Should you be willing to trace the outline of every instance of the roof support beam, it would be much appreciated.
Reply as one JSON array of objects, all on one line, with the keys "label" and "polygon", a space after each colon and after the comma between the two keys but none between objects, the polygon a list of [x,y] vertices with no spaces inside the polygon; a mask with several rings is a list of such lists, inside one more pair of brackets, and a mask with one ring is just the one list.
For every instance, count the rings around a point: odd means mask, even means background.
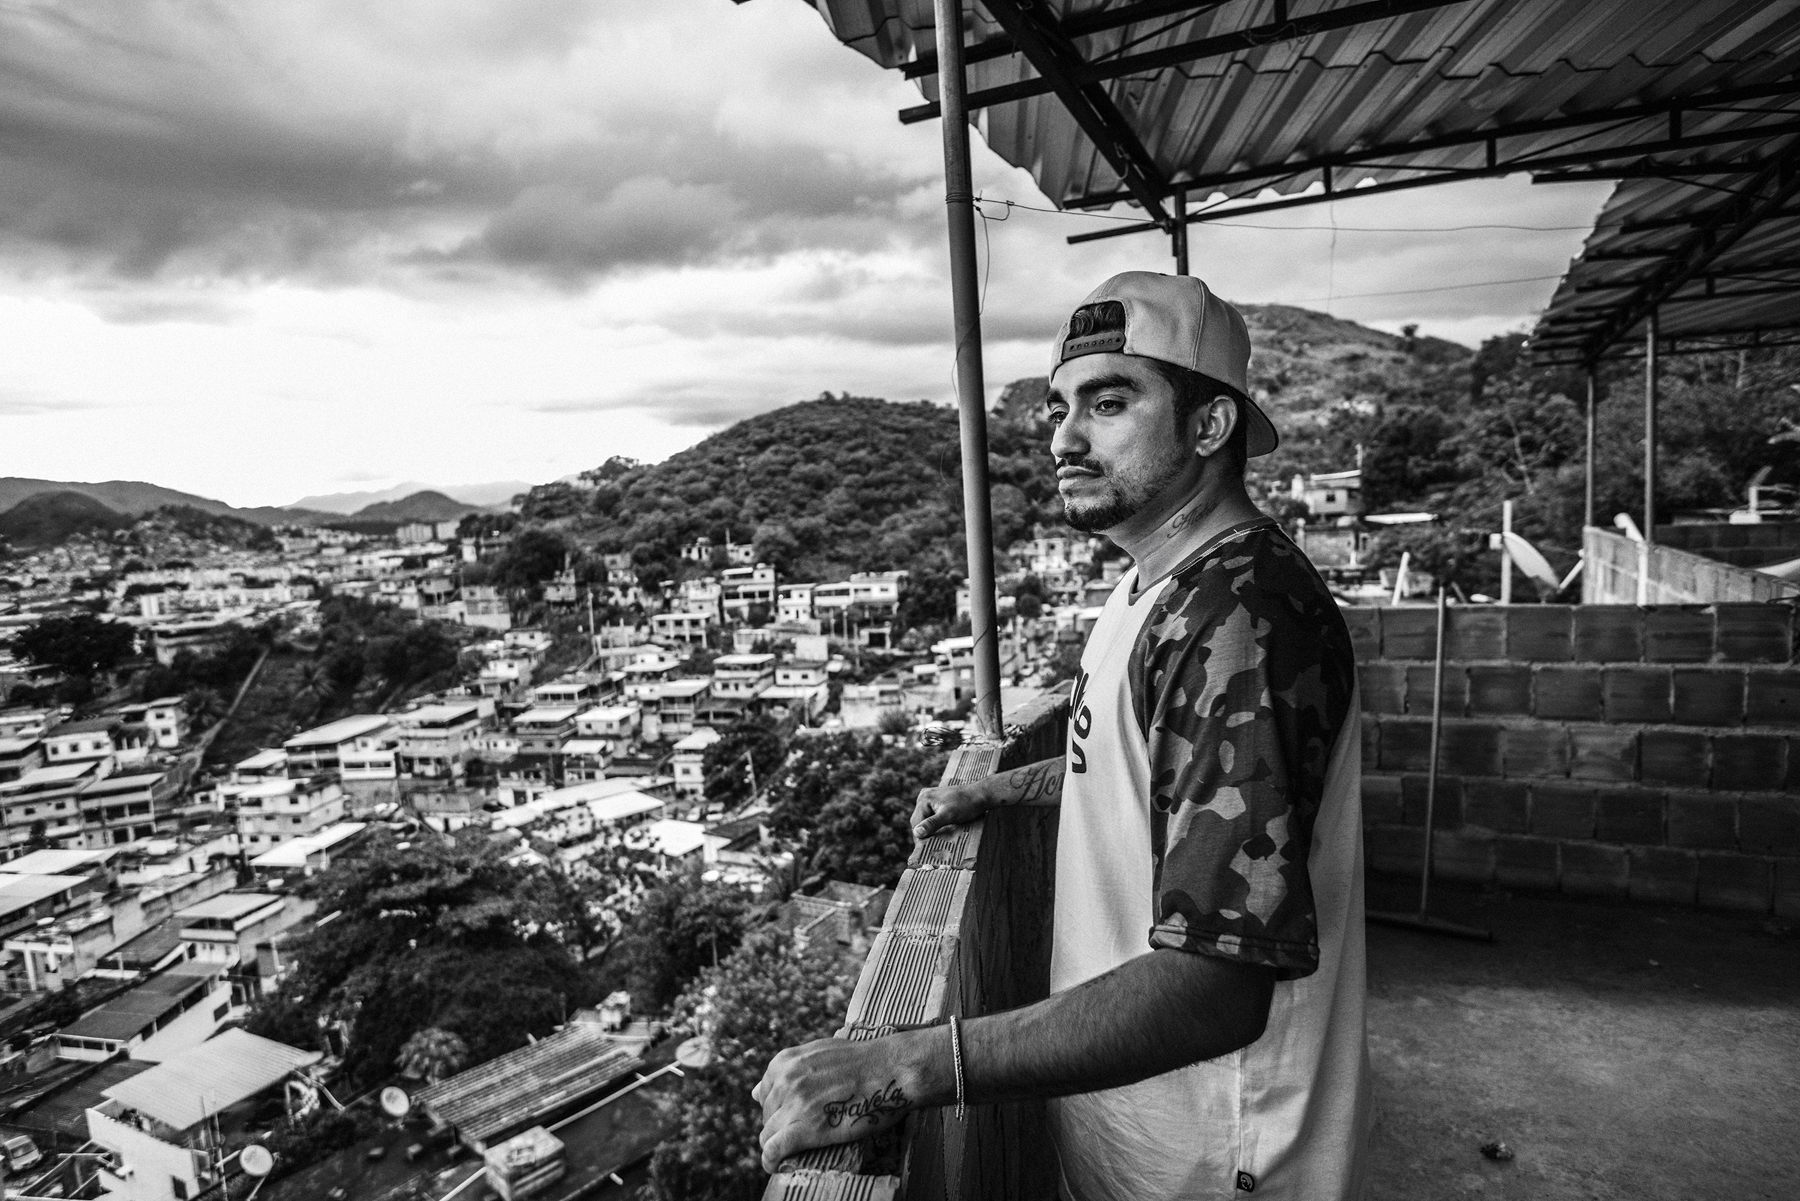
[{"label": "roof support beam", "polygon": [[1078,50],[1049,15],[1039,15],[1042,5],[1030,11],[1016,0],[984,0],[988,11],[1005,29],[1046,82],[1050,83],[1062,104],[1124,183],[1133,198],[1161,227],[1171,227],[1161,199],[1170,190],[1155,162],[1103,85],[1080,81],[1085,64]]},{"label": "roof support beam", "polygon": [[1632,296],[1605,318],[1601,329],[1587,339],[1582,350],[1587,360],[1596,360],[1612,345],[1650,315],[1689,281],[1705,274],[1707,268],[1765,219],[1783,211],[1800,190],[1800,136],[1790,140],[1762,171],[1745,183],[1739,194],[1713,208],[1675,250],[1675,256],[1654,268],[1650,278],[1637,285]]},{"label": "roof support beam", "polygon": [[[1188,223],[1203,223],[1357,197],[1382,194],[1467,179],[1487,178],[1543,168],[1634,157],[1732,142],[1763,139],[1783,135],[1800,134],[1800,119],[1791,119],[1776,125],[1747,127],[1684,138],[1678,143],[1660,141],[1544,156],[1524,155],[1489,166],[1464,168],[1418,168],[1433,172],[1427,175],[1337,190],[1316,194],[1291,196],[1250,205],[1205,207],[1188,214]],[[1121,225],[1067,238],[1072,245],[1163,228],[1157,221]]]},{"label": "roof support beam", "polygon": [[[1488,168],[1499,166],[1501,157],[1497,143],[1516,138],[1595,126],[1595,136],[1601,136],[1624,123],[1662,117],[1675,108],[1687,110],[1733,105],[1749,101],[1800,96],[1800,76],[1777,81],[1688,96],[1677,100],[1615,107],[1588,113],[1501,125],[1490,128],[1383,144],[1356,151],[1192,176],[1177,181],[1191,190],[1294,177],[1334,166],[1340,168],[1381,164],[1424,152],[1473,146],[1485,147]],[[1076,198],[1062,202],[1065,208],[1100,207],[1128,198],[1120,192]],[[1660,138],[1645,145],[1687,147],[1719,143],[1697,141],[1664,128]],[[1796,113],[1774,108],[1766,111],[1770,118],[1793,118]]]},{"label": "roof support beam", "polygon": [[[1211,58],[1418,12],[1464,4],[1470,0],[1368,0],[1368,2],[1304,17],[1299,17],[1137,54],[1086,64],[1077,82],[1094,83]],[[966,97],[969,110],[1028,99],[1055,91],[1051,81],[1041,77],[972,92]],[[901,110],[899,119],[906,125],[940,117],[939,105],[930,103]]]},{"label": "roof support beam", "polygon": [[[1073,39],[1155,19],[1184,13],[1193,16],[1222,6],[1230,0],[1138,0],[1138,2],[1104,10],[1071,16],[1061,23],[1064,33]],[[965,47],[965,65],[1001,58],[1021,51],[1020,45],[1008,34]],[[924,51],[913,61],[900,67],[903,78],[914,79],[935,76],[939,70],[936,51]]]}]

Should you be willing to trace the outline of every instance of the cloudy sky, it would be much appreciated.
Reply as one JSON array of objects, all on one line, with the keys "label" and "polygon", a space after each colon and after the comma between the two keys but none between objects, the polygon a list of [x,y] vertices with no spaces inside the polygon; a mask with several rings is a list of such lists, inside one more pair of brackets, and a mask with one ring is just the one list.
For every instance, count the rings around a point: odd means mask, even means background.
[{"label": "cloudy sky", "polygon": [[[473,0],[0,0],[0,474],[67,479],[144,479],[242,504],[290,503],[304,493],[381,488],[406,478],[445,483],[554,478],[620,454],[657,460],[735,419],[829,390],[902,399],[951,397],[938,127],[898,125],[894,111],[918,100],[912,87],[837,44],[803,0],[536,0],[526,5]],[[1194,233],[1194,269],[1233,300],[1308,304],[1389,330],[1407,322],[1466,343],[1528,323],[1554,281],[1465,289],[1451,285],[1554,276],[1575,251],[1606,190],[1594,185],[1539,187],[1514,179],[1346,201]],[[1167,268],[1165,241],[1143,236],[1068,248],[1062,239],[1101,221],[1018,210],[986,229],[989,383],[1037,373],[1062,310],[1107,273],[1130,267]],[[977,146],[976,182],[984,195],[1043,205],[1030,180]],[[1483,225],[1546,227],[1386,233]]]}]

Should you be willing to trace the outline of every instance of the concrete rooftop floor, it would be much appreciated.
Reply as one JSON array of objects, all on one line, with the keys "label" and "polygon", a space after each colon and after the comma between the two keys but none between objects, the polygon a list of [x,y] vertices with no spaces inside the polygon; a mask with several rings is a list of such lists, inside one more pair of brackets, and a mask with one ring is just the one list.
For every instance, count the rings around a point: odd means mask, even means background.
[{"label": "concrete rooftop floor", "polygon": [[[1370,1039],[1378,1106],[1368,1201],[1439,1201],[1444,1198],[1556,1199],[1794,1198],[1800,1193],[1800,939],[1786,923],[1755,916],[1434,886],[1434,915],[1493,930],[1492,945],[1369,925]],[[1369,909],[1416,910],[1417,883],[1371,878]],[[1517,1157],[1507,1164],[1484,1159],[1478,1147],[1496,1138],[1509,1143]]]}]

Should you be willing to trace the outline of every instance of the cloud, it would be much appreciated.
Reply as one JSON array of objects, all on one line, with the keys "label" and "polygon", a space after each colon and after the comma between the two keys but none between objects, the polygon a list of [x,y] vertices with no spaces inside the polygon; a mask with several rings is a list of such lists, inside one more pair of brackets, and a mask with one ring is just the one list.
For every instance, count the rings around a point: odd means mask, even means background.
[{"label": "cloud", "polygon": [[50,394],[42,390],[27,388],[10,388],[0,384],[0,417],[23,416],[58,413],[70,413],[105,407],[97,402]]}]

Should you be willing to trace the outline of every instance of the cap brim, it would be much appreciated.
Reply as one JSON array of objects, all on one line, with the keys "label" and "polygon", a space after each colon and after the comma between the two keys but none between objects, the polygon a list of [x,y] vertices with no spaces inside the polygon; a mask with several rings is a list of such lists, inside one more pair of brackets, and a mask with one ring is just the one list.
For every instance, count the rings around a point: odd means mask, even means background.
[{"label": "cap brim", "polygon": [[1278,447],[1280,439],[1278,431],[1269,418],[1252,399],[1240,395],[1241,409],[1247,422],[1246,441],[1246,457],[1256,457],[1271,453]]}]

